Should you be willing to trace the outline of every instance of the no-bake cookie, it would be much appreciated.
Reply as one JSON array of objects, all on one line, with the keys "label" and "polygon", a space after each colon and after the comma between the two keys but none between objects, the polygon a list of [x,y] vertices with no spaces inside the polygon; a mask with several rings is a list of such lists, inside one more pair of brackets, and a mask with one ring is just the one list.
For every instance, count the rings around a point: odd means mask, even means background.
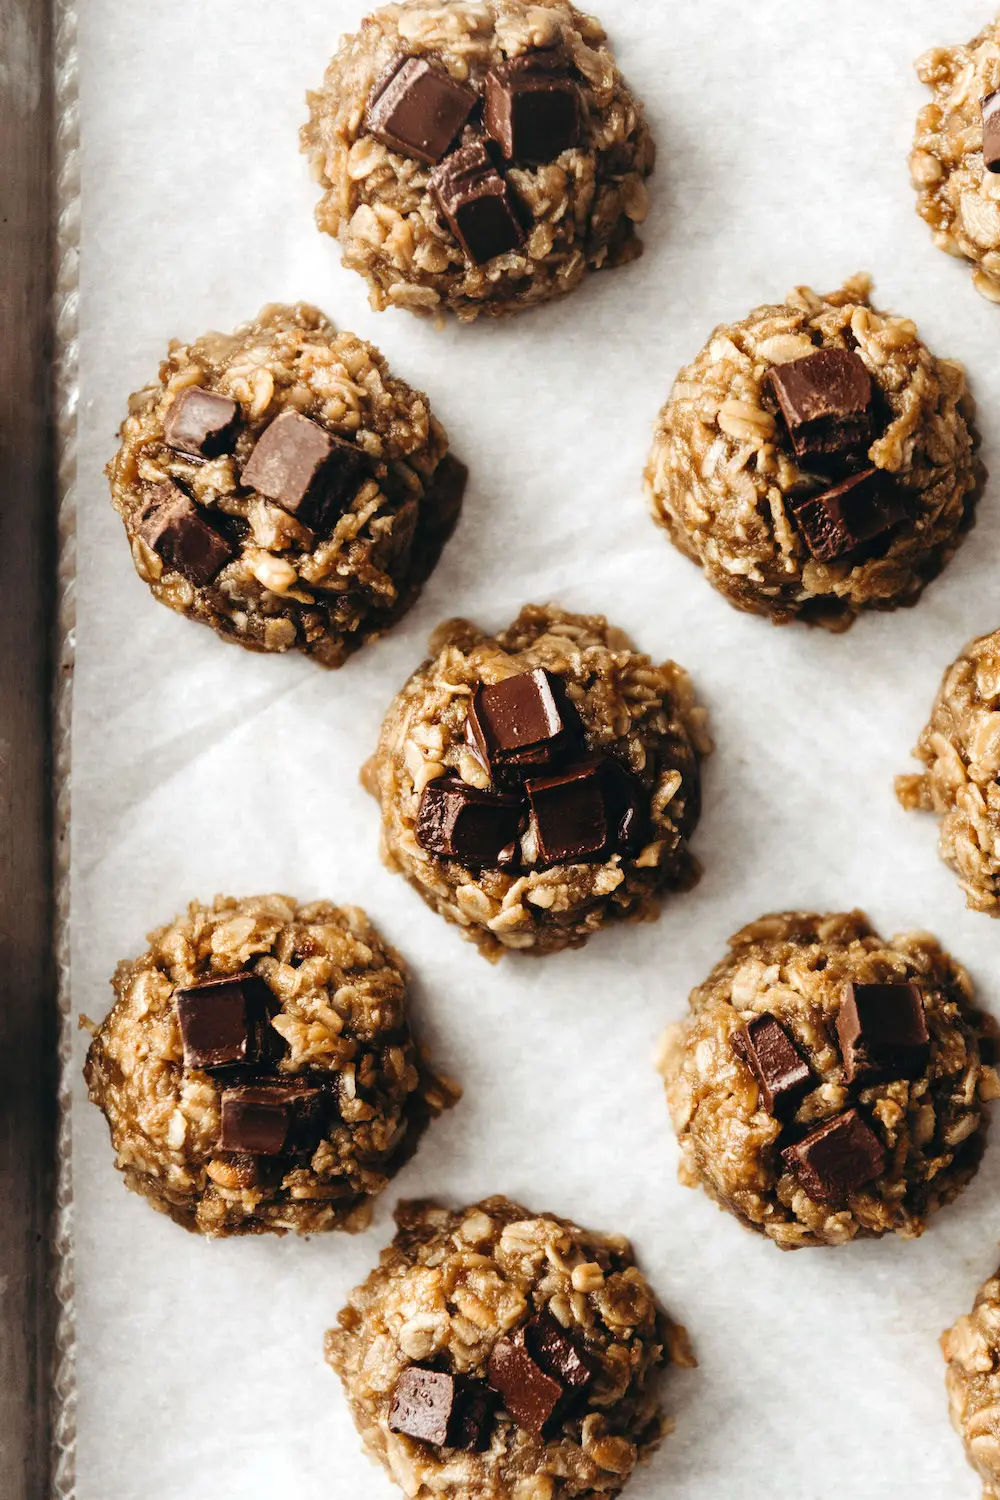
[{"label": "no-bake cookie", "polygon": [[925,767],[923,774],[898,776],[896,783],[897,798],[908,810],[932,811],[941,819],[939,846],[942,859],[956,871],[970,908],[1000,917],[1000,660],[1000,630],[972,641],[946,672],[931,713],[913,754]]},{"label": "no-bake cookie", "polygon": [[688,675],[672,661],[657,667],[602,617],[573,615],[551,605],[526,607],[512,625],[492,638],[465,620],[446,622],[429,643],[432,657],[417,670],[389,708],[375,755],[365,768],[364,781],[381,803],[383,857],[436,909],[493,959],[511,948],[541,954],[579,944],[610,921],[655,917],[660,892],[691,887],[699,874],[688,844],[700,811],[699,758],[710,750],[704,711],[696,707]]},{"label": "no-bake cookie", "polygon": [[322,666],[338,668],[351,652],[388,629],[412,604],[457,520],[465,484],[465,468],[449,454],[447,437],[424,396],[393,376],[375,347],[333,326],[316,308],[272,306],[230,336],[212,332],[190,344],[174,342],[155,382],[134,395],[121,432],[121,448],[108,468],[113,504],[124,521],[137,571],[159,601],[212,627],[225,639],[261,651],[301,650]]},{"label": "no-bake cookie", "polygon": [[135,961],[120,964],[112,982],[117,1003],[94,1033],[84,1071],[91,1099],[104,1112],[125,1184],[186,1228],[214,1237],[248,1233],[363,1229],[369,1223],[372,1200],[412,1154],[427,1123],[458,1098],[457,1086],[436,1075],[411,1038],[403,961],[380,937],[361,910],[318,902],[300,906],[284,895],[238,900],[218,898],[210,908],[192,903],[186,915],[149,935],[150,948]]},{"label": "no-bake cookie", "polygon": [[973,284],[986,299],[1000,303],[1000,19],[989,23],[968,45],[932,48],[917,61],[917,73],[935,97],[920,111],[910,165],[911,178],[918,194],[918,212],[931,228],[935,244],[950,255],[968,260],[974,266]]},{"label": "no-bake cookie", "polygon": [[983,1500],[1000,1500],[1000,1278],[1000,1273],[980,1286],[971,1314],[962,1316],[941,1338],[941,1346],[947,1365],[946,1381],[951,1419],[964,1445],[967,1458],[983,1482]]},{"label": "no-bake cookie", "polygon": [[641,106],[621,77],[600,24],[561,0],[418,0],[384,7],[365,19],[359,33],[344,40],[318,91],[309,95],[310,121],[302,130],[302,146],[324,191],[316,213],[319,227],[342,242],[344,264],[367,278],[373,308],[403,307],[423,316],[452,312],[463,320],[515,311],[570,292],[590,270],[621,265],[641,253],[635,227],[647,214],[645,179],[653,169],[654,149]]},{"label": "no-bake cookie", "polygon": [[363,1443],[408,1496],[423,1500],[567,1500],[618,1495],[633,1469],[669,1428],[656,1395],[657,1376],[664,1364],[694,1365],[685,1332],[660,1309],[623,1236],[596,1234],[551,1215],[536,1215],[500,1196],[455,1212],[425,1201],[399,1205],[396,1237],[364,1284],[355,1289],[326,1342],[328,1361],[340,1376]]},{"label": "no-bake cookie", "polygon": [[974,410],[961,365],[931,355],[912,322],[872,307],[870,279],[860,275],[826,297],[798,287],[782,305],[759,307],[741,322],[718,326],[696,360],[682,371],[659,418],[646,475],[647,493],[654,517],[679,549],[702,567],[709,582],[735,606],[782,623],[797,619],[839,631],[848,628],[860,611],[912,605],[953,554],[972,522],[983,475],[975,456]]},{"label": "no-bake cookie", "polygon": [[927,932],[904,934],[884,943],[861,912],[826,915],[792,912],[763,917],[732,937],[728,954],[690,997],[690,1016],[665,1033],[659,1064],[680,1149],[680,1181],[702,1187],[719,1205],[784,1249],[833,1244],[892,1232],[910,1238],[920,1235],[930,1214],[956,1196],[977,1171],[987,1122],[984,1104],[999,1095],[992,1024],[973,1007],[969,975]]}]

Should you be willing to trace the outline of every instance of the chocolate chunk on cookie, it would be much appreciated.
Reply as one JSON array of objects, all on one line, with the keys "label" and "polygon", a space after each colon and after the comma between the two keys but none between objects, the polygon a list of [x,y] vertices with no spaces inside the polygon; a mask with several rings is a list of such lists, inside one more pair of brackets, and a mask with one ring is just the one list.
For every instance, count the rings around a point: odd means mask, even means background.
[{"label": "chocolate chunk on cookie", "polygon": [[506,182],[497,170],[482,141],[473,141],[445,159],[431,176],[429,187],[430,196],[468,258],[476,264],[482,264],[520,247],[524,237]]},{"label": "chocolate chunk on cookie", "polygon": [[194,501],[172,482],[164,482],[149,492],[146,506],[139,519],[138,534],[169,569],[178,573],[200,589],[209,585],[234,555],[234,547],[206,518]]},{"label": "chocolate chunk on cookie", "polygon": [[454,79],[441,66],[434,66],[425,58],[408,57],[398,59],[374,87],[365,115],[365,128],[391,150],[431,165],[439,162],[460,132],[480,100],[477,90]]}]

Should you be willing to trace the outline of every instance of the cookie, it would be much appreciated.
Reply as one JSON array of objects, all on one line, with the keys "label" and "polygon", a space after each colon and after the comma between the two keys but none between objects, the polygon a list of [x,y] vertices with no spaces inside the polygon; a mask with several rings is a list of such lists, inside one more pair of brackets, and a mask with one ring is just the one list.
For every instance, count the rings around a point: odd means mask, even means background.
[{"label": "cookie", "polygon": [[991,21],[968,45],[932,48],[916,62],[917,74],[935,96],[918,115],[914,146],[909,161],[911,178],[918,195],[918,212],[931,228],[935,244],[950,255],[968,260],[973,266],[973,285],[988,301],[1000,303],[1000,20]]},{"label": "cookie", "polygon": [[394,377],[375,347],[335,327],[316,308],[271,306],[230,336],[212,332],[190,344],[174,342],[155,382],[132,396],[119,451],[108,468],[113,504],[124,522],[137,572],[160,602],[211,627],[224,639],[257,651],[302,651],[323,667],[336,668],[353,652],[391,627],[410,608],[458,518],[466,477],[425,397]]},{"label": "cookie", "polygon": [[402,1203],[396,1213],[398,1233],[365,1283],[355,1289],[326,1341],[327,1359],[340,1378],[363,1444],[408,1495],[433,1495],[452,1500],[549,1500],[618,1495],[639,1459],[655,1447],[668,1426],[657,1398],[657,1378],[664,1365],[694,1366],[685,1330],[667,1317],[637,1266],[623,1236],[597,1234],[550,1215],[537,1215],[499,1195],[454,1213],[431,1202]]},{"label": "cookie", "polygon": [[492,959],[511,949],[543,954],[579,944],[611,921],[654,917],[661,892],[692,887],[699,873],[688,844],[700,812],[700,757],[710,750],[704,711],[696,706],[688,675],[672,661],[657,667],[602,617],[570,614],[553,605],[525,607],[513,624],[493,638],[465,620],[449,621],[431,637],[432,657],[417,670],[390,707],[363,781],[381,803],[383,856],[439,912]]},{"label": "cookie", "polygon": [[591,270],[622,265],[641,253],[636,227],[647,215],[646,179],[653,169],[654,147],[640,104],[623,81],[599,24],[567,3],[520,0],[417,0],[380,9],[365,19],[359,33],[344,40],[319,90],[308,96],[310,119],[300,139],[324,192],[316,213],[319,229],[341,240],[344,264],[367,279],[373,308],[402,307],[421,315],[455,314],[463,320],[506,314],[571,292]]},{"label": "cookie", "polygon": [[941,1346],[947,1366],[946,1382],[951,1420],[964,1445],[967,1459],[983,1482],[983,1500],[996,1500],[1000,1495],[1000,1278],[1000,1274],[985,1282],[978,1291],[971,1314],[962,1316],[941,1338]]},{"label": "cookie", "polygon": [[897,777],[896,794],[905,809],[934,812],[940,819],[939,849],[942,859],[956,872],[969,908],[1000,917],[1000,677],[1000,630],[972,641],[946,672],[927,723],[913,753],[926,769],[920,774]]},{"label": "cookie", "polygon": [[369,1222],[373,1200],[412,1154],[429,1120],[457,1101],[457,1086],[436,1075],[410,1035],[405,969],[399,955],[384,943],[361,910],[275,895],[241,900],[218,898],[210,908],[192,902],[186,915],[149,935],[150,948],[135,961],[120,964],[112,981],[117,1003],[94,1033],[84,1070],[91,1100],[104,1112],[125,1184],[186,1228],[212,1237],[265,1232],[306,1234],[331,1229],[362,1230]]},{"label": "cookie", "polygon": [[665,1033],[659,1064],[680,1149],[680,1181],[703,1189],[724,1209],[783,1249],[835,1244],[892,1232],[909,1239],[921,1235],[929,1215],[956,1196],[977,1171],[988,1121],[983,1105],[1000,1094],[993,1058],[993,1024],[972,1007],[973,991],[967,972],[926,933],[904,934],[884,943],[861,912],[827,915],[793,912],[764,917],[731,938],[728,954],[690,997],[690,1016]]},{"label": "cookie", "polygon": [[975,457],[974,410],[961,365],[931,355],[911,322],[872,307],[869,279],[859,276],[826,297],[798,287],[783,305],[758,307],[743,321],[718,327],[693,363],[681,371],[659,419],[645,477],[652,514],[678,548],[702,567],[709,582],[734,606],[783,624],[796,619],[842,632],[861,611],[913,605],[956,550],[971,523],[984,475]]}]

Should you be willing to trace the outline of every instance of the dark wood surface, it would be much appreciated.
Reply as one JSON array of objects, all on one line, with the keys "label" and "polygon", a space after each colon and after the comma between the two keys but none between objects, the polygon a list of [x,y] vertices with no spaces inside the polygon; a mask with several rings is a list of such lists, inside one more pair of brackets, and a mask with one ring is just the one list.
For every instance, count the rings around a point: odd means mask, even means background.
[{"label": "dark wood surface", "polygon": [[54,564],[49,369],[51,78],[48,0],[0,0],[0,290],[0,1493],[4,1500],[43,1500],[47,1488],[50,1313],[47,1245],[54,1169],[56,1012],[51,937],[48,746],[50,641]]}]

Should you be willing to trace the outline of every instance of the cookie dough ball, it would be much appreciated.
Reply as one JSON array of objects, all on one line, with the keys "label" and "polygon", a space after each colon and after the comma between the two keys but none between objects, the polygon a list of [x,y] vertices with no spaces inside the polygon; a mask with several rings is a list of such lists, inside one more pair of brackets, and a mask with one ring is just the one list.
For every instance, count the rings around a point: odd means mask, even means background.
[{"label": "cookie dough ball", "polygon": [[946,1381],[951,1419],[963,1442],[967,1458],[983,1482],[983,1500],[1000,1500],[1000,1277],[999,1273],[980,1287],[971,1314],[960,1317],[953,1327],[942,1335],[941,1346],[947,1365]]},{"label": "cookie dough ball", "polygon": [[926,933],[904,934],[884,943],[861,912],[823,916],[796,912],[763,917],[731,938],[728,954],[690,998],[690,1017],[666,1032],[659,1064],[681,1153],[680,1179],[687,1186],[701,1185],[720,1206],[785,1250],[895,1233],[910,1239],[921,1234],[929,1214],[956,1196],[977,1171],[987,1122],[982,1105],[1000,1093],[996,1071],[984,1061],[987,1020],[972,1008],[972,985],[966,972]]},{"label": "cookie dough ball", "polygon": [[159,601],[214,628],[223,638],[259,651],[301,650],[324,667],[340,667],[349,654],[393,625],[411,606],[458,518],[466,470],[448,454],[447,437],[423,396],[393,376],[378,350],[350,333],[340,333],[316,308],[272,306],[230,336],[211,332],[190,345],[174,341],[156,382],[134,395],[121,432],[121,448],[109,467],[113,505],[124,521],[137,571]]},{"label": "cookie dough ball", "polygon": [[404,965],[357,907],[339,908],[323,901],[301,906],[284,895],[238,900],[218,898],[210,908],[191,903],[187,915],[149,935],[150,949],[133,962],[122,962],[112,980],[117,1002],[101,1026],[95,1026],[84,1072],[92,1101],[104,1112],[125,1184],[186,1228],[213,1237],[247,1233],[365,1229],[373,1199],[411,1156],[429,1119],[455,1103],[460,1091],[433,1072],[411,1036]]},{"label": "cookie dough ball", "polygon": [[983,475],[974,459],[973,408],[960,364],[935,358],[920,341],[913,323],[872,307],[870,279],[860,276],[823,298],[805,287],[792,291],[784,305],[759,307],[740,323],[719,326],[695,361],[681,372],[660,415],[645,480],[653,516],[680,550],[701,565],[710,583],[736,607],[784,624],[796,618],[842,632],[863,608],[888,609],[913,604],[955,551],[971,522]]},{"label": "cookie dough ball", "polygon": [[657,916],[660,892],[691,887],[699,875],[688,845],[700,811],[699,757],[710,750],[704,711],[695,706],[689,676],[672,661],[657,667],[602,617],[570,614],[553,605],[525,607],[510,627],[492,638],[464,620],[446,622],[429,642],[433,656],[413,675],[388,711],[376,752],[363,778],[381,804],[383,856],[435,910],[452,922],[491,959],[512,948],[540,954],[578,945],[608,922]]},{"label": "cookie dough ball", "polygon": [[659,1307],[624,1237],[599,1235],[551,1215],[537,1215],[499,1196],[454,1213],[427,1201],[399,1205],[397,1236],[363,1286],[356,1288],[327,1339],[327,1360],[340,1376],[362,1441],[408,1496],[463,1500],[561,1500],[619,1494],[636,1464],[668,1429],[654,1389],[662,1365],[694,1366],[686,1335]]},{"label": "cookie dough ball", "polygon": [[302,145],[325,192],[316,212],[319,228],[342,241],[344,264],[367,279],[373,308],[403,307],[420,315],[497,316],[552,299],[573,290],[589,271],[624,264],[641,252],[635,229],[647,213],[645,180],[653,169],[654,147],[639,103],[619,73],[600,24],[560,0],[416,0],[383,8],[365,19],[359,34],[345,39],[318,92],[309,95],[310,121],[302,130]]},{"label": "cookie dough ball", "polygon": [[896,782],[897,797],[906,809],[934,812],[940,819],[940,857],[956,871],[970,908],[1000,917],[1000,679],[1000,630],[971,642],[945,675],[931,713],[913,754],[926,768],[922,774],[900,776]]},{"label": "cookie dough ball", "polygon": [[1000,175],[1000,49],[1000,21],[992,21],[966,46],[933,48],[917,60],[918,77],[933,91],[933,100],[920,111],[910,163],[911,178],[918,195],[918,213],[931,227],[935,244],[950,255],[967,258],[974,266],[973,285],[989,301],[1000,302]]}]

